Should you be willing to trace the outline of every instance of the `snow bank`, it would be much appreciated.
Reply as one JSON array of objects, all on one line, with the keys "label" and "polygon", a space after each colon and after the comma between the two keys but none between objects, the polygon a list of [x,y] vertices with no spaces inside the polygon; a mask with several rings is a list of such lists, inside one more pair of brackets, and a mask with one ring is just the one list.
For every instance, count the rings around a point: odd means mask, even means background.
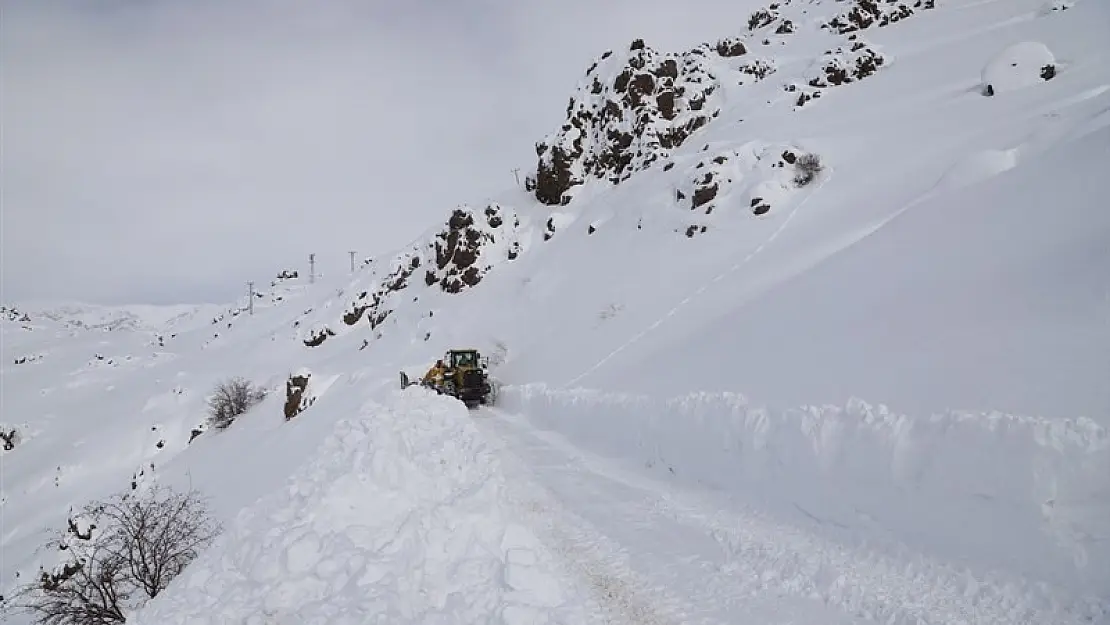
[{"label": "snow bank", "polygon": [[1110,433],[1091,420],[1051,420],[999,414],[947,413],[922,418],[899,414],[855,400],[844,406],[807,407],[775,414],[749,405],[743,396],[727,393],[699,393],[661,401],[644,396],[577,390],[556,390],[537,384],[502,388],[500,405],[527,415],[538,426],[553,429],[597,453],[627,459],[686,481],[743,494],[755,494],[831,527],[866,529],[869,536],[885,536],[918,549],[943,553],[957,561],[1007,569],[1072,588],[1083,585],[1100,594],[1110,587]]},{"label": "snow bank", "polygon": [[992,58],[982,70],[982,81],[986,95],[995,95],[1028,87],[1050,79],[1055,76],[1056,62],[1054,55],[1042,42],[1026,41],[1007,47]]},{"label": "snow bank", "polygon": [[530,531],[512,520],[498,461],[459,403],[413,387],[400,393],[394,406],[367,405],[360,417],[340,422],[312,461],[298,470],[286,489],[242,511],[219,540],[161,595],[128,621],[137,625],[206,622],[260,624],[473,623],[543,623],[555,618],[564,600],[564,590],[553,574],[551,559]]}]

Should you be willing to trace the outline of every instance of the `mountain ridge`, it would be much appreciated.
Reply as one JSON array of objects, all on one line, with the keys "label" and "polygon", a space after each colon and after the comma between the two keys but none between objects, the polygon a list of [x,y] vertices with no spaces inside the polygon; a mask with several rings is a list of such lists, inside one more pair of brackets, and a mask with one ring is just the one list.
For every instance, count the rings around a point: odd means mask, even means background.
[{"label": "mountain ridge", "polygon": [[[285,268],[250,297],[211,307],[149,311],[75,308],[41,317],[20,307],[2,311],[4,388],[3,593],[68,555],[36,552],[41,531],[83,526],[73,510],[107,494],[165,484],[209,492],[213,513],[232,529],[161,594],[134,611],[136,623],[288,622],[600,622],[629,611],[657,622],[743,619],[867,624],[968,620],[1003,625],[1104,623],[1110,616],[1110,435],[1097,382],[1110,372],[1110,299],[1106,299],[1110,220],[1102,209],[1100,165],[1110,158],[1110,53],[1100,26],[1110,14],[1097,2],[793,2],[767,4],[738,35],[680,52],[658,52],[638,40],[589,69],[573,94],[566,121],[545,137],[527,186],[454,206],[418,237],[343,274],[309,280],[302,268]],[[398,371],[421,374],[444,350],[462,345],[489,355],[505,401],[474,413],[420,388],[398,390]],[[265,395],[224,430],[207,427],[207,399],[221,381],[247,379]],[[699,124],[679,142],[673,131]]]}]

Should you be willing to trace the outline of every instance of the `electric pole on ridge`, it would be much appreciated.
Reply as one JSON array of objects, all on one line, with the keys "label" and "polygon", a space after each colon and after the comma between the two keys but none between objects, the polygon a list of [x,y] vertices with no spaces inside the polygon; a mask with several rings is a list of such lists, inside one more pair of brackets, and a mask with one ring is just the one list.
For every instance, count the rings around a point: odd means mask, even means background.
[{"label": "electric pole on ridge", "polygon": [[515,168],[511,171],[513,171],[514,177],[515,182],[518,187],[520,186],[519,175],[519,168]]},{"label": "electric pole on ridge", "polygon": [[315,279],[315,269],[314,271],[315,263],[315,254],[309,254],[309,261],[310,267],[309,278],[310,284],[313,284]]},{"label": "electric pole on ridge", "polygon": [[350,270],[352,274],[355,272],[355,259],[356,251],[349,251],[350,259]]},{"label": "electric pole on ridge", "polygon": [[248,311],[250,315],[253,315],[253,299],[254,301],[253,281],[248,281]]}]

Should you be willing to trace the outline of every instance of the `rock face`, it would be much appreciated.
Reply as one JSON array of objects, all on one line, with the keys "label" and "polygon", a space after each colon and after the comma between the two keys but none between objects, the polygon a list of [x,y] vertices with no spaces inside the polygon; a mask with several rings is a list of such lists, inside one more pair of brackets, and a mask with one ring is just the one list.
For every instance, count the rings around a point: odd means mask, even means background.
[{"label": "rock face", "polygon": [[820,99],[823,90],[860,81],[872,76],[880,70],[888,60],[870,44],[853,36],[853,40],[827,51],[818,58],[806,73],[806,82],[802,84],[791,83],[784,88],[788,92],[797,92],[793,106],[800,108],[810,101]]},{"label": "rock face", "polygon": [[336,332],[325,326],[323,327],[312,329],[303,340],[303,343],[308,347],[316,347],[321,345],[330,336],[334,336]]},{"label": "rock face", "polygon": [[529,183],[537,199],[549,206],[569,203],[568,191],[591,176],[619,183],[665,156],[719,113],[721,103],[714,97],[722,85],[707,61],[710,55],[730,58],[746,54],[746,47],[738,40],[723,41],[713,47],[707,44],[681,54],[659,53],[637,38],[623,54],[607,52],[587,72],[586,78],[568,104],[566,121],[561,129],[535,145],[539,159],[534,180]]},{"label": "rock face", "polygon": [[[512,223],[507,225],[500,205],[492,203],[479,213],[469,209],[456,209],[447,223],[447,228],[436,235],[430,246],[434,249],[435,265],[425,271],[425,284],[429,286],[438,285],[446,293],[458,293],[467,288],[476,286],[490,269],[501,260],[514,260],[520,251],[520,240],[513,234],[521,224],[515,215],[511,215]],[[495,251],[503,243],[504,250]],[[504,258],[500,257],[499,251],[504,252]],[[503,238],[497,236],[503,233],[507,235]]]},{"label": "rock face", "polygon": [[920,11],[935,8],[935,0],[853,0],[850,4],[850,8],[843,11],[821,26],[839,34],[847,34],[873,27],[883,27],[910,17]]},{"label": "rock face", "polygon": [[[783,84],[796,108],[820,97],[824,89],[859,81],[876,73],[888,60],[870,44],[857,40],[861,32],[890,25],[935,7],[935,0],[839,0],[823,3],[777,0],[751,12],[742,34],[679,53],[661,53],[637,39],[623,52],[608,51],[591,65],[568,105],[563,126],[536,144],[538,159],[535,174],[527,179],[526,187],[542,203],[553,207],[571,202],[573,189],[591,179],[606,180],[616,185],[668,155],[720,113],[725,90],[763,80],[778,70],[773,58],[749,58],[755,50],[784,43],[802,28],[822,29],[841,38],[844,44],[815,60],[813,70],[802,81]],[[824,16],[812,16],[813,9],[830,9]]]},{"label": "rock face", "polygon": [[371,329],[376,330],[393,314],[399,294],[413,288],[436,289],[449,294],[458,294],[479,284],[488,272],[499,264],[515,260],[523,250],[521,220],[513,210],[492,202],[480,210],[466,205],[455,209],[440,231],[433,234],[423,242],[403,252],[394,259],[390,270],[373,288],[360,292],[348,306],[341,319],[345,325],[354,326],[366,319]]},{"label": "rock face", "polygon": [[311,374],[306,371],[303,371],[295,375],[291,375],[288,379],[286,385],[286,400],[283,408],[284,416],[287,421],[295,417],[309,407],[313,403],[314,398],[306,395]]}]

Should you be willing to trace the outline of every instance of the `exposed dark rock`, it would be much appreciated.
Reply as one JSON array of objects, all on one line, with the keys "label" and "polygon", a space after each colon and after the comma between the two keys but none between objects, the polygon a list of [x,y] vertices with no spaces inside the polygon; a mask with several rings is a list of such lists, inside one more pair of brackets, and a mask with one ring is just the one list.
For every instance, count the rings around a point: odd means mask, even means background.
[{"label": "exposed dark rock", "polygon": [[[710,183],[699,185],[694,192],[692,199],[692,210],[709,202],[715,198],[719,190],[719,186],[715,181]],[[712,174],[709,174],[709,180],[712,180]]]},{"label": "exposed dark rock", "polygon": [[321,330],[318,330],[314,332],[306,339],[302,342],[308,347],[316,347],[322,344],[330,336],[334,336],[335,332],[326,327]]},{"label": "exposed dark rock", "polygon": [[289,377],[286,386],[286,399],[283,410],[286,421],[290,420],[308,408],[313,402],[314,398],[309,397],[305,397],[311,375],[307,374],[305,375],[294,375]]},{"label": "exposed dark rock", "polygon": [[12,451],[20,441],[20,436],[18,430],[14,428],[6,428],[4,429],[0,429],[0,439],[3,443],[3,451]]},{"label": "exposed dark rock", "polygon": [[[551,206],[568,204],[571,198],[569,191],[591,177],[618,184],[665,156],[720,112],[709,100],[719,86],[719,79],[710,72],[705,57],[706,52],[713,49],[708,44],[683,54],[662,54],[636,40],[623,61],[615,56],[598,61],[611,67],[609,72],[594,71],[591,79],[585,82],[571,100],[566,121],[560,130],[536,145],[538,158],[534,192],[536,199]],[[610,85],[594,84],[597,77],[606,74],[615,76]]]},{"label": "exposed dark rock", "polygon": [[846,34],[864,30],[873,26],[883,27],[910,17],[916,12],[935,8],[935,0],[916,0],[912,6],[899,2],[893,2],[889,0],[852,0],[850,8],[838,14],[820,27],[841,34]]},{"label": "exposed dark rock", "polygon": [[741,56],[747,53],[747,49],[742,41],[734,38],[720,40],[717,43],[715,49],[718,55],[728,58]]},{"label": "exposed dark rock", "polygon": [[778,17],[777,11],[765,9],[759,9],[750,15],[748,23],[748,31],[754,31],[769,25]]}]

